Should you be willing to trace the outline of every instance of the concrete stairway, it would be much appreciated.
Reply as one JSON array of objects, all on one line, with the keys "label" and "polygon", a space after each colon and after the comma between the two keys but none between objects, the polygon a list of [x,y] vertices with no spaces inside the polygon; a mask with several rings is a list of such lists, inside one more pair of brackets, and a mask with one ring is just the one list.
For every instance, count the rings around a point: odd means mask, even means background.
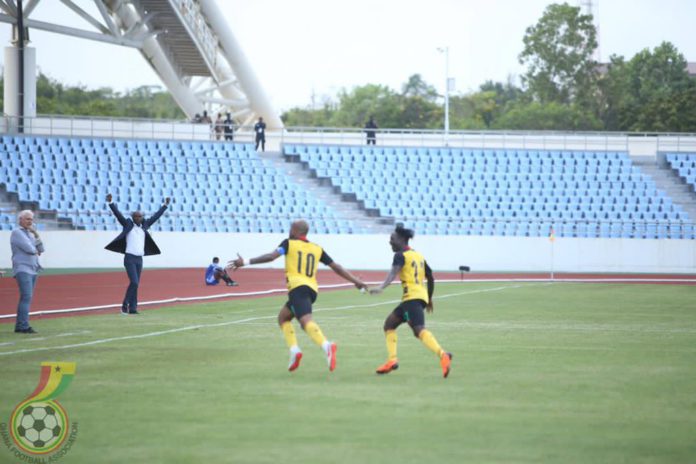
[{"label": "concrete stairway", "polygon": [[280,152],[274,151],[260,153],[261,158],[272,162],[274,167],[287,176],[295,183],[302,186],[316,198],[321,200],[330,208],[335,211],[341,220],[350,220],[356,228],[360,229],[369,234],[389,234],[393,229],[393,225],[380,223],[378,217],[369,217],[365,210],[360,207],[357,201],[344,200],[340,194],[335,192],[332,186],[323,184],[317,179],[311,177],[309,171],[300,162],[290,162],[285,159]]},{"label": "concrete stairway", "polygon": [[4,185],[0,189],[0,211],[14,215],[23,210],[28,209],[33,210],[35,215],[35,220],[40,230],[73,230],[74,228],[71,219],[58,217],[56,211],[50,210],[36,210],[37,203],[28,201],[20,201],[16,193],[7,191]]},{"label": "concrete stairway", "polygon": [[653,162],[639,163],[634,163],[640,168],[643,173],[648,175],[655,181],[657,188],[663,190],[672,199],[675,204],[682,206],[684,210],[688,213],[689,217],[692,222],[696,222],[696,194],[688,184],[686,184],[668,165],[662,166],[658,165]]}]

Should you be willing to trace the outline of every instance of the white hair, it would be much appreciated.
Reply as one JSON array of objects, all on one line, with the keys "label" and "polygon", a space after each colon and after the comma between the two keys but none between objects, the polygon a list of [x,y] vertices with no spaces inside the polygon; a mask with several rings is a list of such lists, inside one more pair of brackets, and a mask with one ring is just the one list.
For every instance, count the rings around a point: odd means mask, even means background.
[{"label": "white hair", "polygon": [[34,214],[32,210],[22,210],[24,211],[20,211],[17,215],[17,222],[19,223],[20,220],[25,217],[32,216],[33,218]]}]

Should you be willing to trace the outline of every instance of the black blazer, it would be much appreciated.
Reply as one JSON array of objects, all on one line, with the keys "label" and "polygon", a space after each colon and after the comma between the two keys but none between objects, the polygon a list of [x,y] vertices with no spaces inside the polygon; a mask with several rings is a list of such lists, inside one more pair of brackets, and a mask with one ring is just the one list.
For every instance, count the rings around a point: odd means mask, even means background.
[{"label": "black blazer", "polygon": [[[115,203],[110,203],[109,207],[123,228],[122,232],[111,242],[105,248],[105,249],[119,253],[125,254],[126,248],[126,237],[135,225],[131,218],[125,218],[118,209]],[[143,220],[142,227],[145,233],[145,246],[144,248],[145,256],[160,254],[161,252],[148,232],[149,227],[157,221],[167,208],[167,205],[164,205],[150,218]]]}]

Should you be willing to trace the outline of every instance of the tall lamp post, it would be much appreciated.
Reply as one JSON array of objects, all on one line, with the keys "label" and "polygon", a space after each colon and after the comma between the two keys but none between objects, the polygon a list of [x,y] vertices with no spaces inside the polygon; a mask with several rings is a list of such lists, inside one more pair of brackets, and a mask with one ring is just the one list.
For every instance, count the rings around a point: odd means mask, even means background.
[{"label": "tall lamp post", "polygon": [[448,146],[449,142],[449,92],[450,88],[449,67],[449,47],[447,46],[445,47],[439,47],[437,50],[445,55],[445,95],[444,93],[445,101],[445,108],[444,131],[444,138],[445,146]]}]

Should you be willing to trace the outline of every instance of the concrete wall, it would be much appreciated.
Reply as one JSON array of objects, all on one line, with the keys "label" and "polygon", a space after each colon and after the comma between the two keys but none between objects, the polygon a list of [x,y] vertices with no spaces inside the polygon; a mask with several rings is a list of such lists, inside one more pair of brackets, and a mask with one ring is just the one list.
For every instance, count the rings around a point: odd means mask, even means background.
[{"label": "concrete wall", "polygon": [[[546,238],[447,236],[417,236],[412,242],[413,247],[424,253],[430,264],[436,270],[457,270],[459,265],[470,265],[473,271],[524,271],[547,272],[552,269],[557,272],[627,272],[650,273],[696,273],[696,240],[586,239],[558,238],[553,244]],[[204,267],[213,256],[219,256],[224,262],[235,257],[237,252],[248,258],[271,251],[285,238],[285,234],[243,234],[160,232],[155,231],[153,235],[163,253],[145,259],[145,267]],[[115,267],[122,266],[122,256],[105,250],[104,246],[116,236],[117,232],[47,231],[42,234],[47,252],[40,258],[43,266],[49,268]],[[385,270],[390,267],[392,254],[388,244],[388,235],[310,235],[310,239],[322,245],[334,259],[348,268]],[[9,243],[9,232],[0,232],[0,268],[11,268],[11,253]],[[278,260],[271,266],[282,267],[282,260]]]}]

